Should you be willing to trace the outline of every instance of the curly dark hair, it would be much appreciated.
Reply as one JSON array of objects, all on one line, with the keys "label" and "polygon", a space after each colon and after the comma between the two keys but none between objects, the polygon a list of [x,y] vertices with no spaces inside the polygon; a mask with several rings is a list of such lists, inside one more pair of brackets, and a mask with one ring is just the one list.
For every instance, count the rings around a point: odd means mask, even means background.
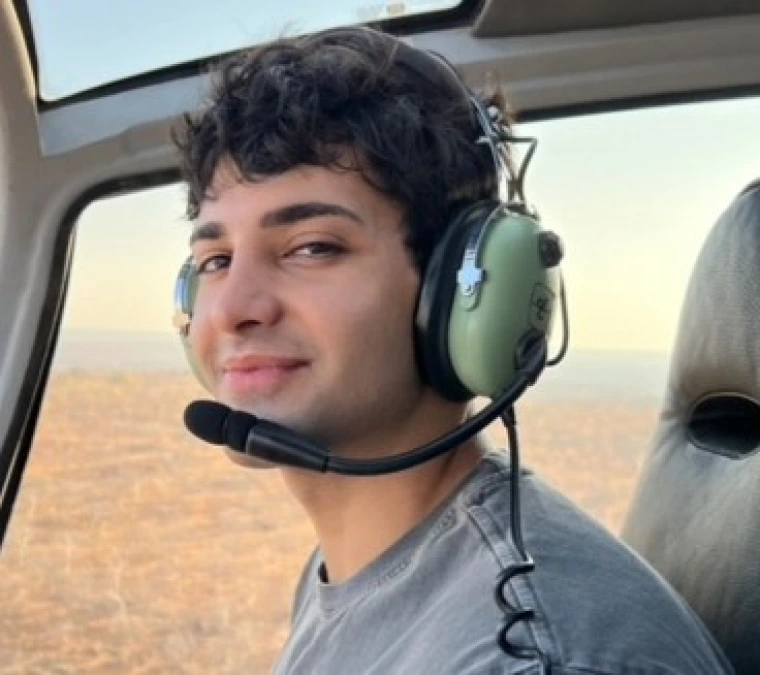
[{"label": "curly dark hair", "polygon": [[[453,210],[467,202],[495,197],[498,191],[493,159],[487,146],[476,142],[481,133],[474,110],[462,85],[433,57],[425,56],[421,61],[431,72],[429,76],[399,56],[399,50],[418,52],[388,35],[366,28],[340,28],[300,37],[287,37],[233,56],[217,66],[210,101],[194,114],[184,116],[184,122],[174,133],[187,190],[187,217],[196,219],[202,201],[209,196],[215,170],[222,159],[231,159],[243,179],[253,181],[284,172],[301,164],[358,170],[369,183],[402,207],[408,232],[407,241],[418,269],[423,269]],[[504,108],[502,96],[496,95],[488,104]]]}]

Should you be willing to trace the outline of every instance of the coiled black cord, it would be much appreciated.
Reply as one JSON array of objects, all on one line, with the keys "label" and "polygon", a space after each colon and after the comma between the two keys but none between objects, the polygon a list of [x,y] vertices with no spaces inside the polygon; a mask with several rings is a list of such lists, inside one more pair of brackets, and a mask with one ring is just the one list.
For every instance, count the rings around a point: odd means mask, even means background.
[{"label": "coiled black cord", "polygon": [[510,408],[500,416],[507,431],[508,444],[510,455],[511,481],[510,498],[510,537],[521,558],[518,562],[508,566],[498,577],[495,592],[496,603],[505,615],[505,621],[498,634],[498,644],[504,652],[515,659],[524,660],[537,660],[539,664],[539,675],[550,675],[550,664],[548,659],[538,646],[522,646],[512,643],[509,638],[509,633],[514,626],[521,622],[531,621],[535,619],[535,609],[512,605],[507,598],[507,587],[510,581],[518,575],[531,573],[535,568],[535,564],[525,548],[522,536],[520,504],[520,480],[519,449],[514,409]]}]

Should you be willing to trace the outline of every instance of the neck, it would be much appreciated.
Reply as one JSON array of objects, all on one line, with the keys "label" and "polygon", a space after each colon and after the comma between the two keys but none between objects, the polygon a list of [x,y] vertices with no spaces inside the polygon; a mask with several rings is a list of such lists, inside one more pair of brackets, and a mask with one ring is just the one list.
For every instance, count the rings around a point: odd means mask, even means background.
[{"label": "neck", "polygon": [[465,479],[474,469],[488,447],[482,438],[476,436],[444,456],[405,471],[381,476],[352,477],[333,474],[319,474],[288,468],[283,470],[283,476],[290,489],[306,510],[314,526],[331,584],[347,580],[375,559],[434,511]]}]

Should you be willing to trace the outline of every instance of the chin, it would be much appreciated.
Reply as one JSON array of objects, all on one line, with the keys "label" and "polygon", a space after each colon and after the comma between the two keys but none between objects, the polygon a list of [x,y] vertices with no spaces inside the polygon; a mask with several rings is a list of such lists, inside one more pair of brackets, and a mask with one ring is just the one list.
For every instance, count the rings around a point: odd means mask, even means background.
[{"label": "chin", "polygon": [[311,436],[319,425],[313,423],[313,419],[307,415],[293,410],[288,410],[285,405],[276,404],[270,399],[254,402],[239,397],[222,395],[217,397],[220,402],[234,410],[244,412],[254,416],[259,419],[279,425],[295,432]]},{"label": "chin", "polygon": [[277,413],[281,406],[276,405],[269,399],[262,399],[252,401],[250,397],[246,397],[232,394],[223,391],[217,393],[216,398],[220,402],[234,410],[241,411],[269,421],[277,422],[283,416]]}]

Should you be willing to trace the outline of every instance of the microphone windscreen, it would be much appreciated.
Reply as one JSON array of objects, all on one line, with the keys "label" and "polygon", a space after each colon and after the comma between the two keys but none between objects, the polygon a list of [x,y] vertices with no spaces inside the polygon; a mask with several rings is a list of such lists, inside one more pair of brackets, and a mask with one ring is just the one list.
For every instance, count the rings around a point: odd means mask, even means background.
[{"label": "microphone windscreen", "polygon": [[230,410],[224,430],[224,444],[231,448],[240,452],[246,452],[246,447],[249,434],[252,428],[258,424],[258,418],[251,414],[240,411]]},{"label": "microphone windscreen", "polygon": [[193,435],[210,444],[225,445],[225,425],[227,418],[231,411],[228,407],[216,402],[200,400],[190,403],[187,407],[184,414],[184,422],[186,427]]}]

